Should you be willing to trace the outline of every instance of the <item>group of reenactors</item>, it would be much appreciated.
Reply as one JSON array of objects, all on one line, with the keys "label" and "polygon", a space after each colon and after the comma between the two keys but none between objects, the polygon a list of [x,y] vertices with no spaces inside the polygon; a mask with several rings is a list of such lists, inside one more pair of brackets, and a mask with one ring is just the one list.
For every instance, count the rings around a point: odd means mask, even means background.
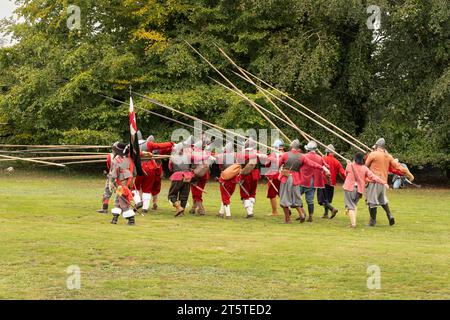
[{"label": "group of reenactors", "polygon": [[[171,183],[168,193],[168,199],[174,208],[175,217],[183,216],[188,205],[189,194],[192,194],[192,206],[188,213],[203,216],[206,212],[203,202],[206,184],[210,179],[210,168],[213,163],[219,164],[220,175],[217,179],[222,203],[216,216],[227,219],[231,218],[231,199],[238,185],[240,196],[247,218],[253,218],[258,184],[262,177],[267,181],[267,197],[270,201],[271,211],[270,215],[278,216],[277,197],[284,214],[284,223],[291,223],[292,209],[296,212],[296,218],[300,223],[313,222],[315,209],[314,200],[317,193],[317,201],[324,209],[323,218],[333,219],[339,211],[333,205],[334,190],[338,174],[343,180],[345,211],[349,218],[351,227],[356,228],[357,203],[364,194],[370,215],[369,226],[376,226],[377,207],[381,206],[386,213],[390,225],[394,224],[395,220],[389,207],[386,192],[388,188],[388,172],[414,180],[412,174],[386,151],[384,139],[380,137],[369,154],[356,153],[352,162],[347,162],[345,169],[334,156],[335,152],[333,145],[328,145],[323,156],[318,155],[318,147],[315,141],[309,141],[303,151],[299,140],[292,141],[286,151],[282,140],[273,141],[270,154],[258,152],[258,142],[250,138],[236,148],[234,141],[227,142],[219,152],[203,139],[195,140],[192,136],[180,143],[168,142],[157,143],[152,135],[145,140],[139,139],[142,175],[137,175],[135,165],[130,155],[130,146],[117,141],[112,147],[112,152],[107,159],[108,174],[103,199],[103,206],[98,212],[107,213],[110,199],[115,191],[114,206],[111,211],[113,217],[111,223],[116,224],[120,215],[127,219],[129,226],[135,224],[135,214],[140,211],[143,216],[151,209],[158,210],[158,196],[161,190],[161,181],[163,174],[162,157],[168,157]],[[305,194],[305,206],[302,198]]]}]

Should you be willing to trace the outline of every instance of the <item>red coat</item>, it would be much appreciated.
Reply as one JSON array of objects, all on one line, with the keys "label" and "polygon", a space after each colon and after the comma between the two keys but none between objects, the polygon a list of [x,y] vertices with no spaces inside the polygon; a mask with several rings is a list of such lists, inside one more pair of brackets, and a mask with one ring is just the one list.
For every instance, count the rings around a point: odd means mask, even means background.
[{"label": "red coat", "polygon": [[267,167],[266,177],[269,179],[274,180],[278,180],[279,176],[279,163],[281,156],[282,158],[283,153],[271,153],[265,161],[265,167]]},{"label": "red coat", "polygon": [[107,171],[109,172],[111,168],[111,163],[113,156],[112,152],[111,154],[110,152],[107,156],[106,165]]},{"label": "red coat", "polygon": [[148,143],[147,141],[147,152],[152,152],[155,150],[159,150],[159,154],[170,154],[172,150],[174,144],[173,142],[169,142],[157,143],[149,141]]},{"label": "red coat", "polygon": [[[304,155],[298,150],[292,150],[291,152],[295,154],[302,154],[300,160],[301,162],[300,171],[291,171],[291,175],[293,179],[293,185],[296,186],[301,185],[302,180],[301,173],[301,168],[305,167],[316,168],[319,170],[322,170],[322,166],[316,163],[315,162]],[[289,156],[289,152],[285,152],[279,159],[279,167],[285,165],[287,161]],[[281,183],[286,183],[286,182],[288,178],[285,176],[280,174],[279,177]]]},{"label": "red coat", "polygon": [[329,154],[323,157],[324,162],[328,165],[330,172],[330,183],[331,187],[336,185],[336,179],[338,173],[342,179],[345,180],[346,176],[345,170],[344,169],[340,162],[335,158],[333,154]]},{"label": "red coat", "polygon": [[[304,163],[300,169],[300,185],[304,187],[309,188],[311,184],[311,179],[315,180],[313,184],[314,188],[325,188],[325,179],[322,168],[314,167],[307,164],[309,163]],[[312,151],[302,156],[308,159],[317,164],[321,167],[325,165],[325,163],[321,156]]]}]

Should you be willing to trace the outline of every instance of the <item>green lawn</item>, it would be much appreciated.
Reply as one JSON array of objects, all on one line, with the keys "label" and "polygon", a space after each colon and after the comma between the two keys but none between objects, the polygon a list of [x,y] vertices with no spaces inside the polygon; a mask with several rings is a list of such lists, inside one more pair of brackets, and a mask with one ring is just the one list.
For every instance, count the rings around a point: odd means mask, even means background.
[{"label": "green lawn", "polygon": [[[375,228],[367,228],[368,212],[363,202],[359,204],[358,228],[354,230],[347,229],[348,219],[343,213],[343,196],[340,186],[336,190],[335,205],[342,210],[334,220],[321,220],[322,208],[318,209],[314,223],[283,225],[281,216],[275,218],[266,216],[270,207],[265,195],[266,185],[260,185],[254,220],[244,220],[244,211],[236,193],[232,203],[233,220],[220,220],[215,217],[220,201],[216,183],[207,184],[207,216],[201,217],[188,215],[175,219],[167,199],[167,182],[162,192],[159,212],[145,217],[137,216],[137,226],[128,227],[122,218],[118,225],[110,225],[110,216],[94,213],[100,204],[104,181],[102,177],[25,172],[18,170],[11,177],[0,172],[0,298],[7,299],[274,299],[450,299],[450,190],[429,189],[389,190],[391,207],[397,221],[395,226],[389,227],[383,211],[379,211],[379,225]],[[77,264],[81,270],[81,290],[68,290],[66,286],[66,267]],[[374,264],[381,268],[381,290],[367,289],[367,267]]]}]

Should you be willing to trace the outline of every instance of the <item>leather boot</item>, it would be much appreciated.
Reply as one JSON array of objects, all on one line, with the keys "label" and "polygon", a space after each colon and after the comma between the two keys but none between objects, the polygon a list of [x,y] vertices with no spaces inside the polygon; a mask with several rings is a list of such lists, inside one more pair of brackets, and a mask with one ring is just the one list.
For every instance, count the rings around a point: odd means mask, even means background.
[{"label": "leather boot", "polygon": [[314,206],[314,204],[308,204],[308,220],[306,221],[310,222],[313,222]]},{"label": "leather boot", "polygon": [[370,217],[369,226],[373,226],[372,227],[376,225],[376,221],[377,209],[376,207],[372,208],[369,208]]},{"label": "leather boot", "polygon": [[322,217],[323,219],[327,219],[329,218],[328,215],[328,207],[325,203],[324,208],[324,215]]},{"label": "leather boot", "polygon": [[111,224],[117,224],[119,215],[113,215],[113,217],[111,221]]},{"label": "leather boot", "polygon": [[336,215],[338,213],[338,209],[335,208],[330,205],[328,205],[331,210],[332,214],[331,213],[330,219],[333,219]]},{"label": "leather boot", "polygon": [[390,211],[389,205],[387,204],[383,205],[382,206],[382,207],[385,211],[388,219],[389,221],[389,225],[391,226],[395,224],[395,220],[391,212]]},{"label": "leather boot", "polygon": [[134,225],[135,225],[135,217],[133,216],[128,218],[127,217],[128,222],[127,224],[131,226]]},{"label": "leather boot", "polygon": [[108,203],[109,199],[105,199],[103,200],[102,209],[96,210],[96,212],[101,213],[108,213],[108,205],[109,207]]}]

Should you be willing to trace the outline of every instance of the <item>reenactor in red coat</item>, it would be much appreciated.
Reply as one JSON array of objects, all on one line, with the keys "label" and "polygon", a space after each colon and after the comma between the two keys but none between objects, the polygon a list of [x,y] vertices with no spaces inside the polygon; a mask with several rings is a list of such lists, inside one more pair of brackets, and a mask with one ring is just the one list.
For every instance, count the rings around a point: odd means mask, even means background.
[{"label": "reenactor in red coat", "polygon": [[256,149],[256,142],[250,137],[245,143],[245,148],[243,153],[236,153],[236,161],[243,166],[240,175],[240,179],[239,183],[240,187],[240,196],[247,214],[246,218],[253,218],[254,214],[254,205],[256,201],[256,194],[258,182],[261,176],[258,167],[259,159],[267,159],[267,155],[258,153]]},{"label": "reenactor in red coat", "polygon": [[272,147],[277,150],[271,153],[268,157],[265,166],[267,167],[267,171],[265,174],[266,179],[268,180],[267,187],[267,197],[270,201],[272,213],[269,215],[274,216],[278,215],[277,204],[277,198],[279,195],[280,186],[279,171],[279,160],[283,153],[284,149],[283,145],[283,141],[278,139],[273,143]]},{"label": "reenactor in red coat", "polygon": [[193,205],[189,213],[194,214],[205,215],[205,209],[203,203],[203,195],[206,185],[207,181],[209,180],[210,176],[209,164],[201,160],[206,154],[208,157],[212,154],[209,151],[205,150],[204,151],[203,140],[199,139],[193,146],[193,150],[194,162],[192,167],[194,171],[194,175],[193,180],[191,184],[191,192],[193,200]]},{"label": "reenactor in red coat", "polygon": [[317,170],[318,172],[327,171],[325,167],[317,163],[308,156],[301,153],[300,148],[300,143],[298,139],[291,142],[291,150],[283,154],[280,159],[279,165],[281,169],[280,174],[280,204],[283,209],[285,216],[285,223],[290,223],[290,214],[291,216],[290,208],[294,208],[298,211],[299,219],[302,224],[305,220],[305,214],[303,209],[303,205],[301,197],[302,172],[308,172],[312,170]]},{"label": "reenactor in red coat", "polygon": [[328,218],[328,212],[331,211],[330,219],[333,219],[337,215],[338,210],[332,206],[332,204],[334,193],[334,188],[336,184],[336,179],[338,174],[344,181],[346,177],[345,170],[342,165],[334,156],[335,149],[333,145],[329,144],[325,151],[326,154],[323,158],[324,161],[328,166],[330,172],[330,176],[326,178],[325,188],[321,189],[317,189],[317,197],[319,205],[324,206],[324,213],[323,218]]},{"label": "reenactor in red coat", "polygon": [[[313,222],[314,206],[314,197],[316,189],[325,187],[325,178],[322,170],[308,165],[301,167],[300,174],[300,178],[301,194],[305,194],[306,201],[308,206],[308,222]],[[311,141],[304,147],[308,153],[304,156],[312,161],[316,163],[321,167],[326,166],[326,164],[320,155],[316,153],[317,148],[317,144],[315,141]]]},{"label": "reenactor in red coat", "polygon": [[229,142],[225,145],[223,153],[216,155],[218,165],[221,172],[220,178],[218,179],[221,197],[221,205],[220,209],[218,213],[218,217],[222,218],[231,219],[231,210],[230,203],[231,197],[235,191],[236,186],[239,182],[240,165],[236,164],[236,162],[233,142]]},{"label": "reenactor in red coat", "polygon": [[[153,198],[153,209],[157,210],[157,197],[161,190],[161,186],[162,164],[160,160],[151,159],[149,160],[144,160],[141,165],[145,175],[136,177],[133,191],[133,198],[137,208],[142,208],[142,214],[146,214],[148,212],[152,198]],[[157,154],[159,155],[164,154],[170,154],[173,147],[173,142],[168,142],[156,143],[152,135],[147,138],[147,141],[140,141],[141,156]]]}]

